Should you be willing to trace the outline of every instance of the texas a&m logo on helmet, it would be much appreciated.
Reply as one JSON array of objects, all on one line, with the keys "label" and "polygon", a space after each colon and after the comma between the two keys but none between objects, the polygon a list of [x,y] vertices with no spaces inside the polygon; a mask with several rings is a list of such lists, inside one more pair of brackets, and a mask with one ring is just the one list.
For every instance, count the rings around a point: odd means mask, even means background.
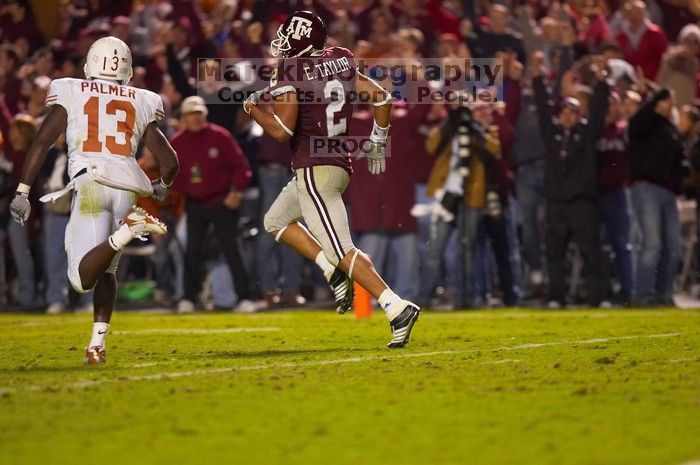
[{"label": "texas a&m logo on helmet", "polygon": [[327,29],[325,23],[319,16],[312,12],[308,11],[296,11],[289,16],[281,26],[277,29],[277,39],[272,40],[271,45],[271,51],[273,56],[281,56],[285,58],[292,58],[302,56],[310,53],[316,50],[322,50],[325,45],[327,37]]},{"label": "texas a&m logo on helmet", "polygon": [[297,40],[301,40],[302,37],[311,38],[312,26],[312,21],[302,17],[294,16],[291,19],[290,23],[286,30],[291,39]]}]

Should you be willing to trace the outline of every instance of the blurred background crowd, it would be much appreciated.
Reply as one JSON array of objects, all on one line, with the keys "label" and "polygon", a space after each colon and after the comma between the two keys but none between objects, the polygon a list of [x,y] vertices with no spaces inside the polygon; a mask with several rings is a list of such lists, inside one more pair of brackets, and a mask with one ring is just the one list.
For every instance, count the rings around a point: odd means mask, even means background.
[{"label": "blurred background crowd", "polygon": [[[51,78],[81,77],[85,53],[95,39],[112,34],[131,45],[136,70],[131,85],[161,93],[167,117],[161,125],[179,154],[182,167],[169,198],[161,204],[144,199],[142,205],[169,224],[170,234],[129,248],[119,270],[122,302],[145,302],[187,311],[197,308],[231,308],[238,299],[259,299],[268,308],[326,304],[330,299],[323,277],[314,267],[261,232],[262,215],[291,176],[288,147],[266,136],[236,104],[214,104],[196,97],[217,90],[197,85],[197,58],[220,57],[236,61],[269,56],[268,44],[288,12],[311,8],[327,21],[330,45],[347,47],[367,66],[394,57],[409,63],[428,56],[450,62],[469,57],[502,60],[504,80],[498,103],[416,104],[397,102],[394,107],[387,173],[374,177],[358,160],[346,198],[356,244],[370,256],[398,294],[432,308],[535,305],[560,307],[571,304],[669,306],[678,291],[695,292],[698,279],[696,198],[700,195],[699,107],[700,3],[696,0],[520,0],[516,2],[480,0],[66,0],[55,2],[2,0],[0,10],[0,196],[0,300],[5,305],[58,313],[69,308],[89,310],[86,299],[69,294],[63,244],[69,204],[39,205],[38,196],[66,185],[66,154],[63,140],[51,148],[39,183],[33,190],[33,218],[25,229],[9,220],[7,205],[16,186],[28,148],[45,113],[44,101]],[[371,129],[371,114],[358,106],[350,128],[364,135]],[[144,149],[139,155],[143,170],[157,176],[155,158]]]}]

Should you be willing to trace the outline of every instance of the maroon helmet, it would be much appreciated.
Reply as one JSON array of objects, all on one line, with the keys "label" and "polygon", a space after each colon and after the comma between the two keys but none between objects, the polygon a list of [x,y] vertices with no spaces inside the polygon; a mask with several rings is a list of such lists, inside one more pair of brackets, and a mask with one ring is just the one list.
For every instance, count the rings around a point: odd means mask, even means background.
[{"label": "maroon helmet", "polygon": [[289,16],[277,30],[277,39],[271,40],[271,51],[273,56],[277,56],[281,54],[283,58],[292,58],[301,56],[317,50],[322,50],[325,45],[327,37],[327,28],[323,20],[316,14],[310,11],[296,11]]}]

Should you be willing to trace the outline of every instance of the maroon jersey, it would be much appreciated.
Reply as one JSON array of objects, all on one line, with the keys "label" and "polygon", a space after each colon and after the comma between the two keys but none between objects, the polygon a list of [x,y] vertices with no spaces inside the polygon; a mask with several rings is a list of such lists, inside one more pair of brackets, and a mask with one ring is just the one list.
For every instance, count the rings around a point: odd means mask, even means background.
[{"label": "maroon jersey", "polygon": [[342,47],[330,47],[317,56],[310,56],[280,60],[275,76],[271,79],[269,92],[273,96],[283,95],[288,92],[296,92],[298,103],[298,116],[295,128],[290,128],[293,132],[290,142],[292,154],[292,167],[296,169],[320,165],[332,165],[339,166],[351,172],[351,160],[340,138],[347,136],[352,110],[355,90],[356,64],[352,52]]},{"label": "maroon jersey", "polygon": [[608,124],[605,128],[603,133],[597,143],[597,161],[598,183],[598,192],[603,195],[625,187],[629,184],[630,173],[626,129],[628,124],[624,121],[616,121]]}]

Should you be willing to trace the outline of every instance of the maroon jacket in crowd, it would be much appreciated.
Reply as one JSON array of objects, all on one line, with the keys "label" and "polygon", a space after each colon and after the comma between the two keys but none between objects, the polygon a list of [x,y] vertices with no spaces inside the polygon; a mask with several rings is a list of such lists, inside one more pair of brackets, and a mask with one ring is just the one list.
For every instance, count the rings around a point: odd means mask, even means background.
[{"label": "maroon jacket in crowd", "polygon": [[201,131],[194,132],[183,129],[179,131],[172,137],[171,144],[178,154],[180,164],[180,168],[173,187],[187,198],[206,203],[221,201],[233,189],[241,191],[247,187],[250,182],[252,175],[249,163],[242,152],[238,144],[227,130],[217,125],[207,122]]},{"label": "maroon jacket in crowd", "polygon": [[14,117],[7,106],[4,101],[0,99],[0,131],[4,144],[0,149],[0,151],[4,151],[5,158],[12,163],[12,173],[13,185],[17,186],[21,179],[21,175],[27,154],[27,150],[21,151],[14,150],[10,141],[9,133],[10,127]]},{"label": "maroon jacket in crowd", "polygon": [[456,35],[457,37],[461,37],[460,28],[460,17],[453,13],[443,6],[441,0],[426,0],[425,9],[431,21],[433,28],[436,29],[436,34],[449,33]]},{"label": "maroon jacket in crowd", "polygon": [[[353,158],[354,167],[349,190],[349,199],[351,207],[351,229],[356,232],[414,233],[417,229],[416,219],[409,213],[415,202],[415,186],[418,176],[416,168],[419,154],[425,143],[417,132],[417,128],[426,116],[431,106],[427,104],[418,104],[409,108],[396,101],[393,110],[386,161],[386,171],[380,175],[371,175],[367,169],[366,160]],[[354,112],[349,133],[355,135],[369,135],[373,125],[372,113],[363,110]]]},{"label": "maroon jacket in crowd", "polygon": [[598,193],[604,195],[626,187],[629,183],[630,175],[629,158],[627,147],[626,129],[627,125],[626,121],[610,122],[605,128],[602,135],[597,143],[597,155]]},{"label": "maroon jacket in crowd", "polygon": [[663,30],[656,24],[650,23],[644,32],[638,45],[635,47],[624,31],[619,33],[616,38],[625,60],[635,67],[640,66],[645,77],[651,80],[655,80],[660,66],[662,54],[666,51],[668,44],[667,36]]}]

